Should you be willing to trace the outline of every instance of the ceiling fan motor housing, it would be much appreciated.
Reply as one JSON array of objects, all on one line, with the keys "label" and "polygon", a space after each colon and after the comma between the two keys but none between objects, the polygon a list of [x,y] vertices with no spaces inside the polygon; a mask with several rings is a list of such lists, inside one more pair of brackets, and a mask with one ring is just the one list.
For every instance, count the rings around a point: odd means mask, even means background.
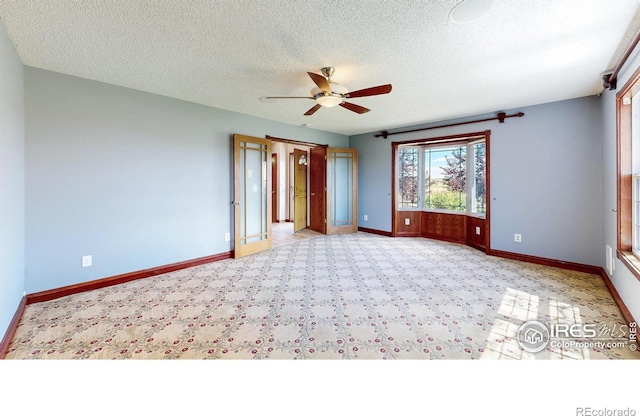
[{"label": "ceiling fan motor housing", "polygon": [[[335,70],[334,67],[323,67],[321,70],[322,74],[327,78],[330,78],[333,74]],[[327,81],[331,82],[330,80]]]}]

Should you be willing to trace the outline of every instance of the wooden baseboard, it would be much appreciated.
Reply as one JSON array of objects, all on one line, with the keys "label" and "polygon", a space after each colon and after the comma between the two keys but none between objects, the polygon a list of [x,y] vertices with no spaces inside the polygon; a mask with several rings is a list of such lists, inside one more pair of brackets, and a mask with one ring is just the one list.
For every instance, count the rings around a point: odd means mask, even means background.
[{"label": "wooden baseboard", "polygon": [[607,288],[611,294],[623,317],[628,324],[636,322],[634,318],[629,310],[626,306],[609,277],[605,270],[601,266],[599,273]]},{"label": "wooden baseboard", "polygon": [[559,260],[540,257],[491,249],[486,253],[489,255],[503,258],[521,261],[553,267],[587,273],[591,274],[600,275],[600,267],[570,262]]},{"label": "wooden baseboard", "polygon": [[374,229],[363,227],[358,227],[358,231],[366,232],[367,233],[385,236],[389,237],[393,237],[391,232]]},{"label": "wooden baseboard", "polygon": [[396,237],[423,237],[425,236],[418,232],[396,232],[395,238]]},{"label": "wooden baseboard", "polygon": [[486,253],[486,247],[475,243],[470,241],[466,241],[466,245],[481,251]]},{"label": "wooden baseboard", "polygon": [[24,312],[25,307],[27,303],[26,296],[23,296],[11,321],[0,344],[0,360],[5,358],[9,348],[9,346],[14,336],[19,322]]},{"label": "wooden baseboard", "polygon": [[51,300],[70,295],[115,285],[171,272],[204,264],[232,258],[232,251],[175,263],[114,276],[82,283],[67,286],[26,295],[27,301],[27,305],[29,304]]}]

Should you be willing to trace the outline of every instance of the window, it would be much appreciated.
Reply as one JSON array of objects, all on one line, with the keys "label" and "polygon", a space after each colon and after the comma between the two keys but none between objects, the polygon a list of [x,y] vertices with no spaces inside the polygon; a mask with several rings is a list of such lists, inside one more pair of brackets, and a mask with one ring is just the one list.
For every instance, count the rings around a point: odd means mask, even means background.
[{"label": "window", "polygon": [[616,95],[617,129],[617,166],[618,170],[617,201],[617,229],[618,233],[617,250],[617,256],[638,279],[640,279],[640,69],[638,69],[627,83]]},{"label": "window", "polygon": [[398,153],[398,188],[399,192],[398,199],[398,206],[402,208],[418,208],[418,159],[419,149],[412,147],[401,147]]},{"label": "window", "polygon": [[483,141],[470,144],[473,156],[470,158],[471,164],[469,170],[473,176],[470,178],[471,184],[471,212],[477,214],[486,214],[486,146],[484,141]]},{"label": "window", "polygon": [[399,146],[397,154],[397,209],[435,210],[473,214],[483,216],[486,212],[486,152],[484,139],[472,141],[469,139],[453,143],[425,144],[409,144]]},{"label": "window", "polygon": [[467,150],[466,146],[459,146],[455,147],[424,147],[424,167],[425,165],[424,182],[425,186],[424,193],[424,209],[441,209],[460,212],[466,212],[467,203],[466,198],[466,158]]}]

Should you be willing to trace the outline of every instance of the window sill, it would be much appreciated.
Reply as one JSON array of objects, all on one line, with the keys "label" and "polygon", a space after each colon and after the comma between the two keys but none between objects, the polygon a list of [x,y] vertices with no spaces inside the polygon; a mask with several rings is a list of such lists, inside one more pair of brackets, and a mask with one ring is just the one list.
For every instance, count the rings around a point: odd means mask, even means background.
[{"label": "window sill", "polygon": [[405,207],[401,208],[397,208],[397,212],[418,212],[437,213],[441,214],[462,215],[482,219],[486,219],[486,214],[482,214],[469,212],[456,211],[440,209],[432,209],[410,208]]},{"label": "window sill", "polygon": [[462,215],[470,215],[465,211],[457,211],[442,209],[432,209],[426,208],[422,210],[424,212],[441,214]]},{"label": "window sill", "polygon": [[636,278],[636,279],[640,280],[640,260],[631,252],[626,251],[618,250],[617,255],[621,261],[627,268]]}]

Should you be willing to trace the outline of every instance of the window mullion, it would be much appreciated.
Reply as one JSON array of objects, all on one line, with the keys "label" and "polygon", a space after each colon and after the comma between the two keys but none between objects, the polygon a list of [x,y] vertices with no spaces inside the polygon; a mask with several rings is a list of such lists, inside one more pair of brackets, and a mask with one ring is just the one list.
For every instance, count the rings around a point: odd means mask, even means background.
[{"label": "window mullion", "polygon": [[466,204],[466,213],[469,214],[474,211],[473,202],[474,197],[472,197],[475,192],[475,146],[468,144],[466,150],[466,173],[465,182]]}]

